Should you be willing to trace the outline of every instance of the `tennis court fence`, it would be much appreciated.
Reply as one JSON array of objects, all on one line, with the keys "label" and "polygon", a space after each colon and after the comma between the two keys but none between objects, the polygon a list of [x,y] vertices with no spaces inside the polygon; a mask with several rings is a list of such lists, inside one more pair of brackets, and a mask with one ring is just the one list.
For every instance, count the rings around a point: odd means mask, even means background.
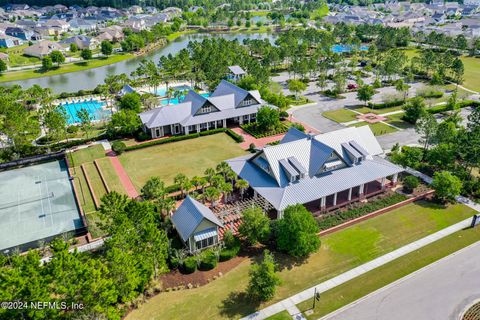
[{"label": "tennis court fence", "polygon": [[9,169],[9,168],[28,165],[51,160],[54,159],[61,159],[65,157],[65,150],[64,152],[63,150],[58,152],[35,156],[20,159],[0,164],[0,171],[5,169]]}]

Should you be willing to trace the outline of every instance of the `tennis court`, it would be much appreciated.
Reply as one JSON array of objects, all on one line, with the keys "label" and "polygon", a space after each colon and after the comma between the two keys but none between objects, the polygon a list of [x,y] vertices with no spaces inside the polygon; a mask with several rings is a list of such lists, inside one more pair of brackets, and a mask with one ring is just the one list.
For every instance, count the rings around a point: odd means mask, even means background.
[{"label": "tennis court", "polygon": [[66,232],[72,232],[83,227],[82,221],[76,203],[72,186],[69,178],[66,164],[64,160],[51,162],[0,172],[0,251],[10,248],[20,247],[21,249],[37,245],[39,240],[47,239]]}]

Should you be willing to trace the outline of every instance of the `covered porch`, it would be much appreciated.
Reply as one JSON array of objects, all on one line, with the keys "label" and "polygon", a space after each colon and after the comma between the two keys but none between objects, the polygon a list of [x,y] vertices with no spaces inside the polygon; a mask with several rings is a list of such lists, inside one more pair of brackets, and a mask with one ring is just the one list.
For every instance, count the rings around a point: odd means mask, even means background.
[{"label": "covered porch", "polygon": [[385,177],[379,180],[375,180],[361,185],[350,188],[304,204],[305,207],[315,215],[334,210],[352,203],[369,198],[384,192],[396,185],[398,177],[396,173],[388,179]]}]

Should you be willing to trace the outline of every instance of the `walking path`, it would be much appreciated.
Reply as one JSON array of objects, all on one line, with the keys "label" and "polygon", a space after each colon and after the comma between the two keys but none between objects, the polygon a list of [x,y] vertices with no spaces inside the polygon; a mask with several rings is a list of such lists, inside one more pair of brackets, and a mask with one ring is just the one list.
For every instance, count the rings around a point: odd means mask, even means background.
[{"label": "walking path", "polygon": [[134,186],[128,175],[123,167],[116,154],[112,150],[108,150],[107,155],[108,155],[113,166],[117,174],[127,193],[129,197],[136,199],[139,195]]},{"label": "walking path", "polygon": [[273,315],[286,310],[292,315],[293,319],[297,319],[300,312],[295,306],[302,302],[313,298],[315,290],[320,294],[349,281],[378,267],[386,264],[396,259],[454,233],[470,226],[472,218],[468,218],[460,222],[402,247],[389,253],[350,270],[331,279],[310,288],[270,306],[241,319],[246,320],[256,320],[265,319]]}]

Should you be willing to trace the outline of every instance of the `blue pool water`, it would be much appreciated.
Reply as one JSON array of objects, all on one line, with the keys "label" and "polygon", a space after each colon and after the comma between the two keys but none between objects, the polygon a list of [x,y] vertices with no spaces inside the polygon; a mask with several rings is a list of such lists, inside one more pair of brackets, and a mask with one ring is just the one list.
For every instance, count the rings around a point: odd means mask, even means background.
[{"label": "blue pool water", "polygon": [[[189,90],[193,89],[190,86],[186,85],[179,85],[181,86],[176,86],[172,87],[174,90],[179,91]],[[167,96],[166,95],[166,89],[164,86],[163,88],[159,88],[155,93],[157,95],[161,97]]]},{"label": "blue pool water", "polygon": [[[160,100],[161,105],[177,105],[182,101],[183,97],[182,97],[179,102],[178,98],[171,98],[169,102],[168,99],[164,99]],[[210,95],[210,93],[202,93],[201,96],[205,97],[209,97]]]},{"label": "blue pool water", "polygon": [[[340,44],[336,44],[331,47],[331,50],[335,53],[347,53],[351,51],[352,49],[352,47],[348,45]],[[367,51],[369,46],[363,45],[359,47],[359,50],[363,51]]]},{"label": "blue pool water", "polygon": [[99,101],[91,100],[89,101],[73,102],[61,104],[64,107],[68,117],[67,122],[69,125],[81,122],[77,115],[77,111],[82,109],[86,109],[90,115],[92,120],[101,120],[106,118],[110,116],[111,111],[103,109],[105,102]]}]

